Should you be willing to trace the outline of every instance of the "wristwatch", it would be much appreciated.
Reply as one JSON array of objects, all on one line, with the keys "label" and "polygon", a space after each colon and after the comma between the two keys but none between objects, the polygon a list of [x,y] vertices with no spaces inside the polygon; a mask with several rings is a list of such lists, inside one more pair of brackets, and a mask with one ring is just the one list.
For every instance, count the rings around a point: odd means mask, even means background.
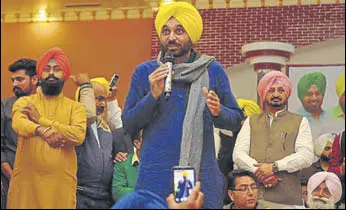
[{"label": "wristwatch", "polygon": [[274,174],[277,174],[279,172],[278,163],[276,162],[275,161],[272,165],[272,169]]}]

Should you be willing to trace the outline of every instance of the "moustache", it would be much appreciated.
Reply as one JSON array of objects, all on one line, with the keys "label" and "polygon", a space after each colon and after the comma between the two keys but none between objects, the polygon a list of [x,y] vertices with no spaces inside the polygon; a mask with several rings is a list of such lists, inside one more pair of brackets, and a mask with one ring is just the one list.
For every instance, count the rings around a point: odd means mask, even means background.
[{"label": "moustache", "polygon": [[326,203],[330,200],[328,198],[316,196],[312,196],[312,199],[315,200],[319,200],[325,203]]},{"label": "moustache", "polygon": [[180,45],[175,41],[168,41],[167,45]]},{"label": "moustache", "polygon": [[13,87],[13,92],[15,92],[16,90],[20,91],[24,91],[19,87]]},{"label": "moustache", "polygon": [[330,158],[324,155],[321,155],[320,159],[323,161],[328,162],[329,162]]},{"label": "moustache", "polygon": [[49,75],[48,77],[43,80],[47,81],[49,81],[47,80],[54,78],[52,79],[59,80],[58,78],[53,75]]},{"label": "moustache", "polygon": [[273,100],[277,99],[281,100],[281,97],[272,97],[271,100]]}]

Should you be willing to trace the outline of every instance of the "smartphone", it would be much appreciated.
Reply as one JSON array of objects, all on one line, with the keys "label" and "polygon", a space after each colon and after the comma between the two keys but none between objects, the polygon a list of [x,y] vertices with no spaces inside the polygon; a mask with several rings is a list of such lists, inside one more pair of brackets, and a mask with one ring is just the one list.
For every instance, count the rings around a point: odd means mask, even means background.
[{"label": "smartphone", "polygon": [[188,167],[176,166],[174,167],[173,168],[173,191],[175,196],[175,200],[177,203],[185,201],[189,198],[195,185],[196,181],[195,170],[193,167]]},{"label": "smartphone", "polygon": [[119,79],[119,75],[118,74],[114,74],[112,77],[112,78],[109,84],[110,88],[109,90],[111,91],[112,90],[112,86],[113,88],[114,86],[118,80]]}]

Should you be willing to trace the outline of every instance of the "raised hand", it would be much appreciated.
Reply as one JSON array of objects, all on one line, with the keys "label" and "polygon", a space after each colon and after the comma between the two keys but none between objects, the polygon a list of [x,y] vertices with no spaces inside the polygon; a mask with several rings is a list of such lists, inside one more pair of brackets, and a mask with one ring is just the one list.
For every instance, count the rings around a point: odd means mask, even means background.
[{"label": "raised hand", "polygon": [[208,91],[209,90],[205,87],[203,87],[203,92],[206,98],[206,102],[208,107],[209,108],[212,115],[212,116],[216,117],[219,116],[221,109],[220,99],[219,98],[217,94],[213,91],[212,90]]},{"label": "raised hand", "polygon": [[202,206],[204,202],[204,195],[201,191],[200,193],[200,183],[201,182],[197,181],[195,186],[190,196],[187,201],[181,202],[182,203],[177,203],[175,200],[175,196],[172,194],[169,195],[166,200],[168,205],[170,209],[200,209]]},{"label": "raised hand", "polygon": [[70,77],[69,78],[78,86],[82,85],[81,84],[90,82],[89,78],[87,73],[79,73],[81,74],[74,75],[70,75]]},{"label": "raised hand", "polygon": [[168,65],[162,65],[149,75],[149,79],[151,91],[152,96],[156,99],[154,100],[158,100],[164,89],[165,82],[165,78],[167,77],[169,70],[170,69],[166,66]]}]

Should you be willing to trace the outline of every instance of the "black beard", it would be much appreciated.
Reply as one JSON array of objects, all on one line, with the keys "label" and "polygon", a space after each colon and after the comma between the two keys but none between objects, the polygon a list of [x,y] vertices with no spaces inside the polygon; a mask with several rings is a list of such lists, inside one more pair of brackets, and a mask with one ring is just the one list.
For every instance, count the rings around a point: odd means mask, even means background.
[{"label": "black beard", "polygon": [[21,88],[17,87],[16,90],[17,90],[16,92],[14,87],[13,90],[13,91],[16,97],[19,98],[25,96],[29,96],[32,91],[32,88],[29,88],[31,89],[27,91],[23,91]]},{"label": "black beard", "polygon": [[13,87],[13,91],[16,97],[19,98],[23,96],[29,96],[32,92],[32,83],[30,79],[30,86],[29,84],[30,89],[28,91],[24,91],[22,88],[18,87]]},{"label": "black beard", "polygon": [[328,162],[329,162],[330,158],[324,155],[321,155],[320,159],[323,161]]},{"label": "black beard", "polygon": [[104,111],[105,107],[96,107],[96,112],[100,114],[102,114]]},{"label": "black beard", "polygon": [[[60,94],[64,86],[64,82],[66,82],[62,79],[59,79],[53,76],[49,76],[45,79],[41,79],[40,86],[41,84],[42,91],[44,95],[49,96],[56,96]],[[54,78],[58,81],[55,83],[49,83],[48,79],[51,79],[49,78]]]},{"label": "black beard", "polygon": [[[180,43],[180,47],[181,47],[179,51],[171,51],[174,57],[181,57],[185,55],[190,51],[191,51],[192,47],[192,42],[190,39],[189,42],[185,45],[181,45]],[[178,44],[174,41],[170,42],[169,41],[167,45],[165,45],[161,44],[160,46],[162,54],[163,57],[165,54],[168,50],[168,48],[166,46],[169,44]]]}]

